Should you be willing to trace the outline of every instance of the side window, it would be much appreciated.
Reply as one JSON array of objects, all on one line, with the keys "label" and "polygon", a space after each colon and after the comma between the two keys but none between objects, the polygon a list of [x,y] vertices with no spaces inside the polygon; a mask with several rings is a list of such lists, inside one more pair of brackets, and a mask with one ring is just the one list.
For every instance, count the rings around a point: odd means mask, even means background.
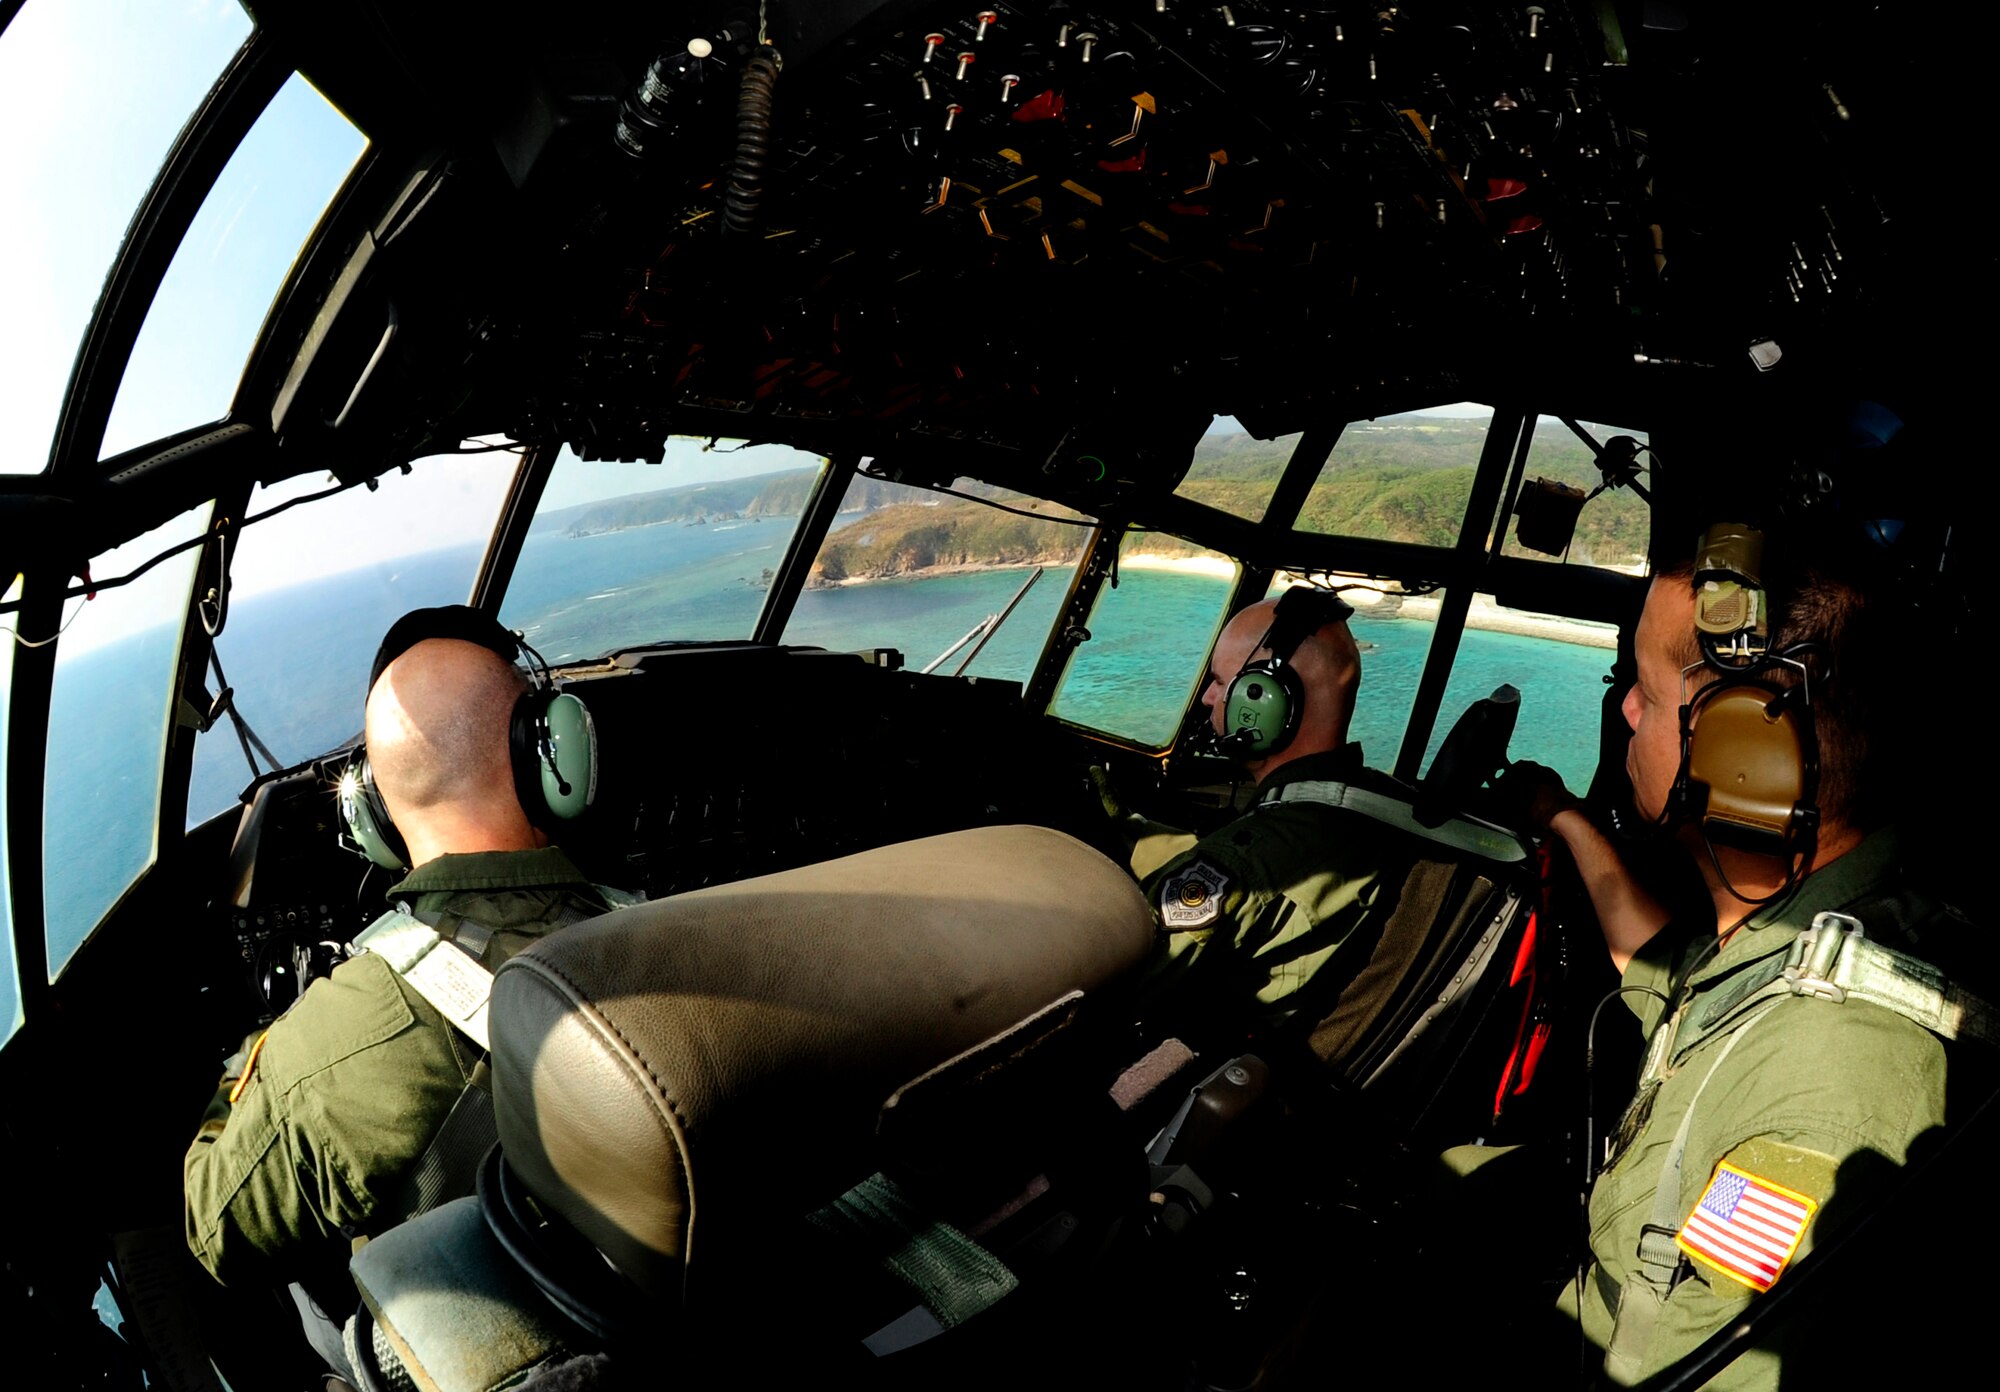
[{"label": "side window", "polygon": [[[411,608],[468,601],[497,515],[518,466],[514,456],[505,452],[419,459],[408,473],[385,474],[374,489],[357,487],[245,526],[234,552],[229,620],[214,647],[238,712],[281,767],[297,763],[344,743],[361,730],[366,677],[376,645],[392,621]],[[198,739],[186,813],[191,826],[229,807],[252,776],[233,722],[225,717]],[[325,476],[309,476],[254,490],[247,518],[329,487]],[[211,692],[218,688],[212,668],[206,675]]]},{"label": "side window", "polygon": [[1261,520],[1300,438],[1296,433],[1265,442],[1248,435],[1232,417],[1217,417],[1195,448],[1192,464],[1175,493],[1249,521]]},{"label": "side window", "polygon": [[[1590,445],[1561,421],[1544,417],[1537,421],[1523,473],[1523,488],[1514,515],[1505,519],[1506,531],[1501,554],[1541,561],[1593,566],[1634,574],[1643,572],[1651,515],[1647,503],[1627,487],[1609,487],[1590,497],[1605,481]],[[1645,434],[1587,422],[1578,422],[1601,447],[1621,438],[1632,443],[1623,449],[1642,476],[1651,467]],[[1557,536],[1568,536],[1568,546],[1562,547],[1546,534],[1554,527]],[[1574,518],[1574,533],[1565,532],[1562,524]]]},{"label": "side window", "polygon": [[[1503,683],[1513,684],[1521,693],[1519,717],[1509,748],[1511,758],[1534,760],[1558,771],[1571,789],[1587,788],[1596,769],[1605,685],[1602,679],[1616,657],[1617,629],[1613,626],[1504,608],[1486,594],[1474,594],[1439,717],[1423,758],[1426,767],[1453,723],[1470,704]],[[1372,675],[1364,666],[1364,695]]]},{"label": "side window", "polygon": [[1017,511],[1007,512],[986,504],[859,475],[852,480],[785,630],[784,642],[844,650],[897,647],[912,668],[1025,681],[1039,656],[1095,523],[1058,505],[963,480],[958,486]]},{"label": "side window", "polygon": [[1308,495],[1295,526],[1302,532],[1449,547],[1456,543],[1492,415],[1490,407],[1466,403],[1348,424]]},{"label": "side window", "polygon": [[1102,588],[1087,624],[1091,637],[1072,650],[1049,711],[1063,721],[1118,737],[1145,748],[1162,750],[1174,741],[1187,705],[1207,676],[1207,660],[1241,568],[1231,559],[1158,534],[1130,533],[1121,545],[1117,587]]},{"label": "side window", "polygon": [[308,235],[366,146],[363,136],[296,73],[275,96],[226,164],[178,248],[148,310],[108,421],[100,455],[106,457],[188,427],[221,418],[229,408],[251,346],[273,298]]},{"label": "side window", "polygon": [[[203,548],[196,547],[169,558],[129,585],[99,590],[92,599],[72,599],[66,607],[52,684],[44,794],[45,907],[49,969],[53,981],[110,908],[152,863],[157,853],[163,759],[173,717],[174,684],[190,587]],[[91,574],[101,580],[116,577],[206,530],[211,508],[206,504],[92,561]]]},{"label": "side window", "polygon": [[9,448],[0,454],[0,472],[37,472],[45,467],[76,351],[127,227],[182,127],[252,30],[250,19],[235,3],[134,5],[121,0],[63,0],[4,7],[6,22],[0,30],[0,129],[10,133],[0,151],[0,265],[0,420],[7,421]]},{"label": "side window", "polygon": [[501,607],[501,618],[553,663],[594,658],[621,648],[672,640],[741,640],[752,636],[770,586],[825,462],[821,457],[778,445],[713,447],[713,442],[670,439],[664,464],[584,462],[564,448],[549,478]]}]

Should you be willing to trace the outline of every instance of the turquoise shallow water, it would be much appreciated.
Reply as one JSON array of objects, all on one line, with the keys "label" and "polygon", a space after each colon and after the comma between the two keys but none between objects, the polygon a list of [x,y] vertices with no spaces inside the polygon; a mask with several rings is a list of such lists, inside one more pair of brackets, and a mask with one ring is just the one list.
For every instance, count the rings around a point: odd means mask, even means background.
[{"label": "turquoise shallow water", "polygon": [[[751,633],[795,518],[694,526],[669,524],[580,538],[537,532],[524,547],[501,616],[556,664],[661,639],[742,639]],[[245,711],[282,759],[302,759],[351,737],[359,723],[361,685],[379,632],[408,607],[462,599],[477,560],[472,547],[403,560],[393,573],[359,573],[239,602],[223,648]],[[1180,571],[1125,569],[1116,590],[1106,590],[1057,696],[1056,714],[1151,745],[1168,743],[1199,677],[1228,592],[1225,580]],[[1014,596],[1031,572],[1011,569],[879,581],[804,592],[798,599],[783,641],[842,650],[893,646],[913,669],[929,663]],[[1595,760],[1598,711],[1611,654],[1603,649],[1472,630],[1461,645],[1445,707],[1448,717],[1504,680],[1523,690],[1523,714],[1514,752],[1560,769],[1573,783],[1587,782]],[[1394,763],[1433,627],[1412,619],[1372,620],[1356,616],[1355,635],[1369,645],[1354,730],[1378,765]],[[973,674],[1023,680],[1037,661],[1071,579],[1067,566],[1045,571],[966,669]],[[228,803],[246,774],[234,741],[206,740],[190,812],[201,817]],[[938,668],[951,673],[965,660],[969,647]]]}]

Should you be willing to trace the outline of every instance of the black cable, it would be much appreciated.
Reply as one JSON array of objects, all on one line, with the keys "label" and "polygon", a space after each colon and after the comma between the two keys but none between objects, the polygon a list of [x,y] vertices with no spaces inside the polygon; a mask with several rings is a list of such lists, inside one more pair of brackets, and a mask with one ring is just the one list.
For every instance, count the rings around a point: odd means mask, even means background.
[{"label": "black cable", "polygon": [[559,1218],[544,1218],[519,1177],[505,1162],[502,1146],[496,1142],[479,1168],[475,1193],[482,1214],[495,1241],[563,1317],[600,1344],[614,1344],[639,1332],[639,1309],[622,1280],[587,1239]]},{"label": "black cable", "polygon": [[[573,789],[559,767],[548,718],[549,702],[544,700],[538,708],[540,712],[535,721],[535,754],[546,764],[548,773],[554,776],[560,796],[568,797]],[[551,700],[555,693],[552,672],[545,658],[517,632],[514,636],[518,647],[530,660],[530,682]]]},{"label": "black cable", "polygon": [[1725,891],[1744,903],[1760,907],[1786,899],[1795,893],[1808,875],[1811,862],[1816,857],[1817,843],[1816,832],[1808,831],[1805,835],[1805,847],[1801,850],[1794,850],[1787,856],[1785,877],[1776,890],[1766,896],[1755,896],[1739,890],[1729,878],[1720,861],[1719,853],[1712,839],[1704,830],[1700,838],[1718,882]]},{"label": "black cable", "polygon": [[1664,1013],[1658,1027],[1664,1029],[1671,1002],[1668,995],[1650,987],[1620,986],[1605,994],[1593,1009],[1586,1030],[1584,1061],[1584,1173],[1578,1208],[1581,1241],[1574,1280],[1577,1300],[1580,1386],[1589,1384],[1589,1342],[1581,1327],[1586,1272],[1594,1259],[1589,1244],[1589,1202],[1599,1170],[1596,1149],[1594,1066],[1595,1036],[1603,1009],[1614,1000],[1628,994],[1650,995],[1660,999]]},{"label": "black cable", "polygon": [[[368,478],[340,484],[334,487],[299,497],[238,521],[225,521],[212,530],[167,548],[124,575],[102,580],[94,580],[66,590],[58,597],[59,602],[92,595],[101,590],[118,588],[134,582],[160,563],[182,552],[206,543],[216,536],[232,533],[305,503],[319,500],[365,484],[372,489],[378,485],[378,478]],[[0,601],[0,614],[18,612],[27,601],[23,599]],[[32,647],[50,640],[21,640]],[[400,466],[407,474],[409,465]]]},{"label": "black cable", "polygon": [[282,766],[280,761],[256,734],[235,704],[232,690],[221,665],[217,648],[212,643],[209,650],[210,662],[216,676],[224,713],[228,715],[237,732],[253,777],[258,777],[262,774],[251,754],[252,745],[266,759],[274,770]]},{"label": "black cable", "polygon": [[[1595,1155],[1594,1092],[1594,1076],[1595,1032],[1599,1025],[1603,1009],[1612,1001],[1626,994],[1642,994],[1657,997],[1665,1008],[1672,1008],[1668,995],[1652,987],[1620,986],[1605,994],[1594,1008],[1587,1026],[1584,1065],[1586,1096],[1585,1121],[1585,1154],[1586,1168],[1584,1189],[1587,1195],[1598,1174],[1598,1163]],[[1666,1022],[1663,1013],[1662,1026]]]}]

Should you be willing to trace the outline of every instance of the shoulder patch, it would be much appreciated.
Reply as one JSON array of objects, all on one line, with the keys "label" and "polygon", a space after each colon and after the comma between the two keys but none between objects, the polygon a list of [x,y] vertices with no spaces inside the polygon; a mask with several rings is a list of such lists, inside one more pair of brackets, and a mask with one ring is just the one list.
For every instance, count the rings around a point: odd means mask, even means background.
[{"label": "shoulder patch", "polygon": [[1684,1222],[1676,1246],[1702,1264],[1758,1292],[1770,1289],[1791,1261],[1818,1206],[1818,1201],[1725,1161],[1718,1166],[1705,1192]]},{"label": "shoulder patch", "polygon": [[1163,925],[1170,931],[1189,931],[1207,926],[1220,916],[1222,896],[1228,886],[1228,879],[1218,868],[1197,858],[1165,878],[1160,889],[1158,907]]}]

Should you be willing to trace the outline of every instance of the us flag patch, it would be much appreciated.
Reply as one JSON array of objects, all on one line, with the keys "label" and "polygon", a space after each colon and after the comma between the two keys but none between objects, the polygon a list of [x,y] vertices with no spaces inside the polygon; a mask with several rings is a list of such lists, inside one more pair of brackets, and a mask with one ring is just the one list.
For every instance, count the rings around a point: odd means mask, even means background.
[{"label": "us flag patch", "polygon": [[1723,1162],[1702,1197],[1682,1227],[1676,1243],[1687,1255],[1760,1292],[1768,1290],[1789,1263],[1817,1206],[1816,1201]]}]

